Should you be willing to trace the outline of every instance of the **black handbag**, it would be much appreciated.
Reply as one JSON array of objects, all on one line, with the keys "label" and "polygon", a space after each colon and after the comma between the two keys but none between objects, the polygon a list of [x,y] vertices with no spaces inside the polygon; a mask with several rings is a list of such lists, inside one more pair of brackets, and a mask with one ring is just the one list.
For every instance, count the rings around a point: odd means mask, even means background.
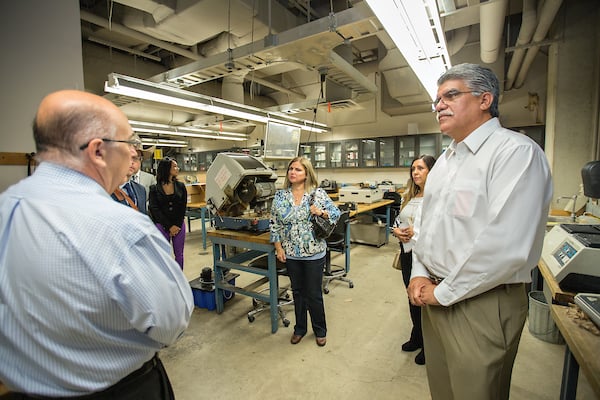
[{"label": "black handbag", "polygon": [[[313,235],[315,239],[319,240],[328,238],[332,233],[335,228],[335,224],[331,223],[329,219],[323,217],[318,215],[311,215],[311,219],[313,231]],[[312,205],[314,202],[314,191],[311,195],[311,199],[310,204]]]}]

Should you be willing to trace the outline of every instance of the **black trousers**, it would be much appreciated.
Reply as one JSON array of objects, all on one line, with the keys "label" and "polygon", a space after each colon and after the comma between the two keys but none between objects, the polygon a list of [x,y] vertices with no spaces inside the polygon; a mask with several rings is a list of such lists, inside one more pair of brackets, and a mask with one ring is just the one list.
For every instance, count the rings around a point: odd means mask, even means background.
[{"label": "black trousers", "polygon": [[308,325],[307,313],[311,314],[310,315],[313,331],[316,337],[325,337],[327,333],[327,329],[322,288],[323,272],[325,261],[325,257],[315,260],[297,260],[287,259],[286,265],[291,284],[293,294],[296,320],[294,331],[295,335],[303,336],[307,333]]},{"label": "black trousers", "polygon": [[[421,316],[421,307],[413,305],[409,303],[409,307],[410,315],[413,326],[411,333],[410,340],[411,342],[421,346],[423,345],[423,338]],[[402,274],[404,285],[408,288],[409,283],[412,270],[412,251],[406,252],[406,254],[402,248],[401,256]]]},{"label": "black trousers", "polygon": [[169,380],[161,360],[155,355],[152,359],[147,362],[140,368],[127,376],[112,386],[102,391],[80,396],[70,397],[51,397],[12,392],[0,397],[3,400],[44,400],[48,399],[77,400],[174,400],[174,394]]}]

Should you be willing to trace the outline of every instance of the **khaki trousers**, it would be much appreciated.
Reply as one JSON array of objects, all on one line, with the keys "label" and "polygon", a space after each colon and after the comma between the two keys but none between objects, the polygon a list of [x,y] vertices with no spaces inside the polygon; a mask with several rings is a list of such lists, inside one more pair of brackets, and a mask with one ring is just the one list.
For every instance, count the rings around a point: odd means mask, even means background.
[{"label": "khaki trousers", "polygon": [[527,313],[528,305],[525,284],[512,284],[499,286],[487,292],[448,307],[438,306],[425,306],[422,313],[422,320],[427,373],[432,400],[505,400],[509,398],[509,394],[512,370]]}]

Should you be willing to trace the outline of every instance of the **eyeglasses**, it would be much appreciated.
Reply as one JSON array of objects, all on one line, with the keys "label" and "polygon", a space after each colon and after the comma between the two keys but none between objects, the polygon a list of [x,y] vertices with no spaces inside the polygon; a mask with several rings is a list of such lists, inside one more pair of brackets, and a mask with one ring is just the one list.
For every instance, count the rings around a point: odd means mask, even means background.
[{"label": "eyeglasses", "polygon": [[453,102],[458,97],[463,94],[470,93],[476,93],[477,96],[481,95],[482,91],[460,91],[453,89],[451,89],[437,98],[435,100],[431,105],[434,112],[440,102],[442,102],[447,105]]},{"label": "eyeglasses", "polygon": [[[125,140],[119,140],[107,138],[99,138],[104,142],[113,142],[126,143],[131,147],[137,150],[141,149],[142,143],[140,139],[137,135],[133,135],[131,139]],[[83,150],[88,147],[92,139],[86,143],[78,149]]]}]

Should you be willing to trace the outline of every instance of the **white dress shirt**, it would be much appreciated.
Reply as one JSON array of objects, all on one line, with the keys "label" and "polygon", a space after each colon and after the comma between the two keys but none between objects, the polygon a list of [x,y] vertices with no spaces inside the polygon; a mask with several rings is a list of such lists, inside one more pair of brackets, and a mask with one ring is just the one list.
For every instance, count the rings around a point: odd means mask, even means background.
[{"label": "white dress shirt", "polygon": [[545,155],[540,147],[526,136],[501,127],[497,118],[492,118],[470,134],[466,139],[459,143],[453,141],[445,153],[441,155],[430,172],[427,179],[420,224],[420,235],[414,250],[412,277],[434,275],[445,279],[434,289],[434,294],[439,303],[446,306],[487,291],[501,284],[531,282],[531,271],[537,264],[541,253],[549,205],[552,195],[551,175]]}]

